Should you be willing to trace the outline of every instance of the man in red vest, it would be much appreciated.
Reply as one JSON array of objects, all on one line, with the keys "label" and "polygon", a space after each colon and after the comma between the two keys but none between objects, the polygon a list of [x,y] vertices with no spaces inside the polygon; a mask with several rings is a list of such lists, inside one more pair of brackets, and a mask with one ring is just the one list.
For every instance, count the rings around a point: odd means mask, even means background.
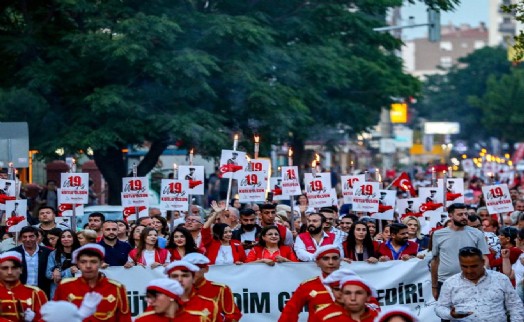
[{"label": "man in red vest", "polygon": [[[298,235],[295,241],[294,248],[296,254],[299,260],[305,262],[315,260],[315,253],[320,246],[332,245],[335,244],[335,234],[323,230],[327,218],[322,213],[312,213],[307,218],[307,231]],[[340,248],[340,244],[335,246]]]},{"label": "man in red vest", "polygon": [[[319,247],[314,255],[317,265],[321,270],[321,275],[301,283],[285,306],[278,321],[281,322],[298,322],[299,314],[306,304],[308,308],[308,312],[314,312],[321,308],[330,304],[334,301],[332,294],[332,290],[327,286],[323,284],[323,280],[330,274],[340,268],[341,256],[339,248],[334,245],[328,245]],[[314,314],[310,314],[308,318],[308,322],[314,321]]]}]

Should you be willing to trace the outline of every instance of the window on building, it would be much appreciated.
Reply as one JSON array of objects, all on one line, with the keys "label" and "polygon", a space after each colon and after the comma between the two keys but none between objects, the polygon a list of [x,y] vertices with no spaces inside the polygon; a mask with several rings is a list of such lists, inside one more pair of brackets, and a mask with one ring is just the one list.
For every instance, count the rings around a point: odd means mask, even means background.
[{"label": "window on building", "polygon": [[449,41],[441,41],[440,44],[440,49],[444,51],[451,51],[453,50],[453,46],[451,42]]},{"label": "window on building", "polygon": [[444,68],[448,68],[452,67],[452,62],[453,64],[452,57],[448,56],[442,56],[440,59],[440,66]]},{"label": "window on building", "polygon": [[479,49],[484,47],[485,45],[485,41],[481,40],[476,40],[474,43],[474,49]]}]

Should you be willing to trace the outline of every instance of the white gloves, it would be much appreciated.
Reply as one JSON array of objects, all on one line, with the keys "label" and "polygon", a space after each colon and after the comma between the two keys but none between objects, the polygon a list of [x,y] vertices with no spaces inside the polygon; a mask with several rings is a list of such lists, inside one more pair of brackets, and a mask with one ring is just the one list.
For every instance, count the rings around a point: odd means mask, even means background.
[{"label": "white gloves", "polygon": [[28,308],[27,308],[24,313],[24,321],[27,322],[32,322],[35,317],[35,312]]},{"label": "white gloves", "polygon": [[79,309],[79,315],[84,319],[92,315],[96,312],[97,307],[103,298],[104,297],[100,294],[96,292],[88,292],[90,293],[86,293]]}]

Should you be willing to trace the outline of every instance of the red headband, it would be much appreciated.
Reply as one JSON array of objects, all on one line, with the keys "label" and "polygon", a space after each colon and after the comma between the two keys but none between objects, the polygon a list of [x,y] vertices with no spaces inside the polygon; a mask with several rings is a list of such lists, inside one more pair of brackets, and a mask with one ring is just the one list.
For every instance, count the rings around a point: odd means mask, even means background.
[{"label": "red headband", "polygon": [[9,260],[16,262],[20,264],[22,263],[19,258],[18,258],[15,256],[5,256],[7,257],[0,258],[0,263],[2,263]]},{"label": "red headband", "polygon": [[320,258],[327,254],[331,253],[335,253],[339,255],[340,257],[340,250],[337,248],[331,248],[333,249],[329,249],[324,251],[320,253],[316,256],[316,259]]}]

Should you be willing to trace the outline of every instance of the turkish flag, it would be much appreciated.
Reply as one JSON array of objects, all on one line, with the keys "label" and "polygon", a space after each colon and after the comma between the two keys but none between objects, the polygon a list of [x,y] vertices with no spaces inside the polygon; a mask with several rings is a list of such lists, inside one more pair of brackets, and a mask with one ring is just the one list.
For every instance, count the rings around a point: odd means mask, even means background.
[{"label": "turkish flag", "polygon": [[7,200],[16,200],[16,197],[12,196],[11,198],[11,196],[7,196],[7,195],[0,194],[0,204],[5,204]]},{"label": "turkish flag", "polygon": [[416,192],[408,175],[406,172],[402,172],[399,177],[398,177],[393,181],[391,185],[395,187],[399,187],[401,190],[405,191],[409,191],[412,197],[416,197]]},{"label": "turkish flag", "polygon": [[189,180],[189,188],[192,189],[203,183],[201,180]]}]

